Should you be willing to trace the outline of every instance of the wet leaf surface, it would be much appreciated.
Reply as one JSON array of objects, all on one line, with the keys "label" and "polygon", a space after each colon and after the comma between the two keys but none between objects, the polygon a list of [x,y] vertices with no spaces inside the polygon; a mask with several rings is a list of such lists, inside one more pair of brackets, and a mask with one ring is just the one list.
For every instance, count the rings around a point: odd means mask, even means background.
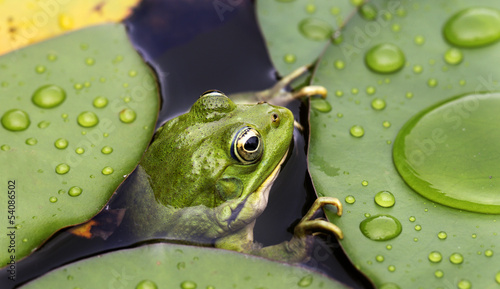
[{"label": "wet leaf surface", "polygon": [[348,288],[324,276],[299,267],[291,266],[251,256],[246,256],[232,251],[168,244],[154,244],[132,249],[118,251],[80,261],[53,271],[21,288],[82,287],[103,288],[101,287],[125,286],[129,288],[274,288]]},{"label": "wet leaf surface", "polygon": [[[135,167],[147,146],[153,132],[158,112],[158,97],[157,86],[152,72],[129,43],[124,27],[120,24],[108,24],[88,28],[13,52],[0,58],[0,97],[2,101],[0,135],[0,177],[5,190],[9,189],[14,193],[0,195],[0,201],[5,204],[12,199],[12,210],[7,213],[15,218],[9,219],[9,231],[15,236],[1,235],[0,247],[8,248],[14,238],[15,252],[10,252],[18,260],[27,255],[59,229],[86,221],[101,210],[117,187]],[[10,260],[10,254],[2,254],[2,264]]]},{"label": "wet leaf surface", "polygon": [[[491,214],[498,206],[498,144],[495,112],[500,108],[496,94],[500,77],[496,64],[499,60],[497,15],[500,8],[497,2],[484,0],[473,4],[481,9],[470,9],[471,3],[464,1],[370,1],[377,11],[377,19],[371,20],[360,13],[349,22],[343,32],[343,43],[329,47],[321,61],[313,83],[325,86],[329,92],[327,100],[311,99],[311,133],[309,161],[310,170],[318,195],[337,197],[345,204],[345,214],[339,218],[333,212],[327,211],[330,220],[344,230],[345,237],[341,244],[355,265],[380,288],[431,288],[435,287],[492,288],[500,283],[500,261],[498,250],[500,228],[498,214]],[[457,197],[451,202],[446,198],[465,187],[469,189],[466,201]],[[271,45],[275,55],[287,52]],[[292,25],[297,19],[290,19],[282,25]],[[486,201],[481,201],[478,195],[487,195]],[[486,203],[490,210],[477,204]],[[471,45],[471,37],[478,40]]]}]

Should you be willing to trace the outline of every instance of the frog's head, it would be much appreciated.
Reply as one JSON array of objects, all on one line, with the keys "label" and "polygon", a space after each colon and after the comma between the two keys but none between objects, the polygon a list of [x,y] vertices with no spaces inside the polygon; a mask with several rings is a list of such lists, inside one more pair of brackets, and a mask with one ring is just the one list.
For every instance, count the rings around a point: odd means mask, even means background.
[{"label": "frog's head", "polygon": [[148,175],[157,201],[163,205],[178,208],[197,206],[203,206],[214,209],[212,218],[221,226],[235,229],[253,221],[266,207],[269,190],[285,158],[292,139],[294,117],[288,109],[264,103],[249,105],[237,105],[220,91],[208,91],[201,96],[188,113],[171,120],[159,129],[141,164]]}]

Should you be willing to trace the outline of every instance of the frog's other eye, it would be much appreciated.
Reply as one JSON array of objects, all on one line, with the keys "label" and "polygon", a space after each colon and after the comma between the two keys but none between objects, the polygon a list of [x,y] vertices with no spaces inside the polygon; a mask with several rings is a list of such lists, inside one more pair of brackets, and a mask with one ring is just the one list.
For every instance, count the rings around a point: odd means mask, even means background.
[{"label": "frog's other eye", "polygon": [[233,158],[239,161],[244,164],[250,164],[254,163],[259,160],[262,155],[263,151],[263,143],[262,138],[260,134],[256,129],[249,127],[243,127],[238,131],[233,140],[231,147],[231,154]]}]

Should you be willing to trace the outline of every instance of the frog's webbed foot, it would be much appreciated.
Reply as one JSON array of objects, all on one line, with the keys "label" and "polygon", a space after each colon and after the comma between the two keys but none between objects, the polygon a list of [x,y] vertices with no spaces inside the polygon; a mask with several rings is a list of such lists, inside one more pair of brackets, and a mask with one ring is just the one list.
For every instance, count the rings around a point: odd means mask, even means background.
[{"label": "frog's webbed foot", "polygon": [[326,89],[321,86],[305,86],[295,92],[291,92],[286,89],[292,82],[309,71],[311,65],[300,67],[288,75],[279,80],[275,85],[268,89],[262,91],[250,93],[242,93],[230,95],[230,97],[233,101],[240,102],[267,102],[276,105],[283,106],[296,99],[318,95],[324,98],[326,97],[327,93]]},{"label": "frog's webbed foot", "polygon": [[307,213],[301,220],[294,230],[295,236],[300,238],[311,234],[324,233],[332,233],[336,235],[339,239],[343,239],[343,233],[341,229],[335,225],[326,220],[320,219],[314,219],[314,216],[318,210],[322,208],[327,205],[334,205],[337,209],[337,215],[340,216],[342,215],[342,205],[340,201],[336,198],[328,197],[321,197],[316,200]]}]

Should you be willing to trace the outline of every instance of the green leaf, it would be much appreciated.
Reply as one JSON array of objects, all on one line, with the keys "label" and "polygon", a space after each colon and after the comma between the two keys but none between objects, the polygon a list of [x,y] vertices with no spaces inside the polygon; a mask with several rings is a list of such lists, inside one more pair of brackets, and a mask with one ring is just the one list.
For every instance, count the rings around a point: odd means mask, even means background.
[{"label": "green leaf", "polygon": [[[326,210],[329,219],[344,231],[345,237],[341,244],[354,264],[380,288],[471,288],[494,288],[500,283],[500,258],[498,250],[500,227],[500,215],[477,213],[471,211],[494,212],[498,206],[498,125],[492,117],[499,108],[497,93],[487,94],[499,90],[500,73],[496,64],[500,61],[498,34],[498,25],[488,25],[496,22],[497,12],[479,18],[479,23],[459,23],[468,33],[462,38],[455,35],[448,42],[443,35],[445,24],[457,13],[471,6],[469,1],[374,1],[370,2],[378,11],[377,19],[371,21],[357,14],[345,27],[342,44],[330,46],[319,64],[318,72],[314,77],[314,84],[325,86],[329,92],[328,100],[312,99],[309,167],[318,195],[338,197],[344,203],[344,215],[338,218],[333,211]],[[412,118],[427,109],[462,95],[471,95],[474,100],[465,107],[464,102],[448,102],[440,121],[433,120],[436,129],[414,129],[410,131],[411,138],[404,136],[410,129],[403,129],[403,125],[411,126],[416,120]],[[401,156],[410,156],[411,150],[405,149],[404,140],[413,140],[419,155],[429,161],[426,173],[400,166],[405,179],[399,173],[392,158],[402,164]],[[454,188],[470,188],[468,200],[448,201],[442,195]],[[487,210],[475,204],[479,192],[484,192],[489,185],[491,202]],[[497,1],[482,0],[474,2],[474,6],[500,8]],[[470,47],[470,36],[481,34],[484,27],[486,31],[479,39],[485,45]],[[291,25],[298,19],[290,19],[281,26]],[[493,105],[477,100],[483,97],[488,98]],[[378,195],[379,206],[374,199],[380,191],[391,192]],[[386,56],[378,59],[372,53],[378,52]],[[454,47],[462,42],[469,48]],[[401,150],[393,155],[393,145]],[[430,197],[425,188],[435,190]],[[442,181],[438,187],[432,187],[437,180]],[[394,47],[400,49],[404,56],[404,60]],[[481,157],[481,161],[473,162],[475,157]],[[449,151],[446,147],[461,148]],[[391,193],[395,202],[391,207]],[[287,50],[272,52],[277,55]],[[431,177],[432,183],[424,182]],[[446,154],[451,157],[440,158]]]},{"label": "green leaf", "polygon": [[225,250],[168,244],[154,244],[132,249],[118,251],[80,261],[55,270],[33,281],[22,288],[115,288],[119,286],[126,288],[262,288],[348,288],[323,275],[302,268]]},{"label": "green leaf", "polygon": [[17,261],[27,255],[59,229],[86,221],[101,210],[116,188],[136,166],[152,135],[158,112],[158,92],[153,74],[128,41],[124,26],[120,24],[109,24],[81,30],[10,53],[0,58],[0,115],[2,122],[0,129],[0,175],[2,190],[0,201],[4,214],[2,224],[12,236],[1,233],[0,246],[6,250],[11,246],[16,250],[2,255],[0,262],[5,265],[13,255]]},{"label": "green leaf", "polygon": [[259,1],[257,4],[257,12],[260,25],[264,28],[263,31],[272,61],[275,66],[282,75],[286,75],[301,66],[312,63],[318,56],[328,42],[332,33],[338,29],[354,10],[355,6],[348,1],[315,1],[317,2],[307,1],[279,0],[277,1]]}]

